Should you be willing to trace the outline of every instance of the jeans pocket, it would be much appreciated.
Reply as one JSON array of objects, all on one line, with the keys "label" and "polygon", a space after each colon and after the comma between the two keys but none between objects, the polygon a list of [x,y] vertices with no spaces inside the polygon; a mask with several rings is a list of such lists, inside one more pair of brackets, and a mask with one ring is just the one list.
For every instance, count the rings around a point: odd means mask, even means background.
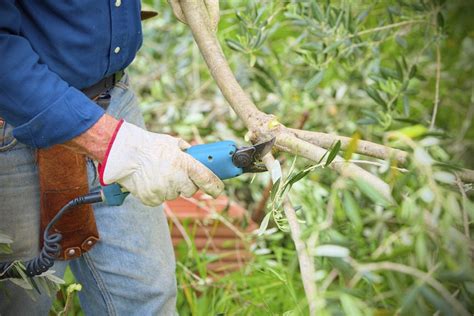
[{"label": "jeans pocket", "polygon": [[4,120],[0,119],[0,152],[5,152],[10,150],[16,146],[18,142],[17,141],[13,136],[13,126],[4,121]]}]

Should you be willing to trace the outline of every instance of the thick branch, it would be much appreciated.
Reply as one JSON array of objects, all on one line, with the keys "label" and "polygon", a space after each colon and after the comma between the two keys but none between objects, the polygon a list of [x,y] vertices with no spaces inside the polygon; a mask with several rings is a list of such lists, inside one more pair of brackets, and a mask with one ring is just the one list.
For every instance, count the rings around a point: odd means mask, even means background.
[{"label": "thick branch", "polygon": [[[376,158],[385,160],[392,159],[398,162],[402,166],[408,162],[409,153],[405,151],[387,146],[375,143],[369,141],[359,140],[356,151],[357,153]],[[284,128],[297,137],[310,143],[327,149],[331,147],[337,140],[341,140],[341,148],[346,149],[351,139],[350,137],[335,135],[319,132],[307,131],[289,128]],[[463,168],[456,172],[460,179],[470,183],[474,182],[474,170],[466,169]]]},{"label": "thick branch", "polygon": [[255,132],[261,128],[261,123],[268,116],[259,111],[247,94],[243,90],[235,78],[229,66],[216,37],[207,25],[203,1],[194,0],[181,0],[180,3],[187,22],[192,32],[196,42],[211,73],[224,96],[237,114],[244,122],[251,132]]}]

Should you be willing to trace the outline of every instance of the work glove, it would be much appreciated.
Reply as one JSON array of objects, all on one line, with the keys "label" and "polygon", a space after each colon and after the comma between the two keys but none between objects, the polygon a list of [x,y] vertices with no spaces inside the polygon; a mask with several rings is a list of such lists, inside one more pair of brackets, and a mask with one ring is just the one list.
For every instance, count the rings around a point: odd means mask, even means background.
[{"label": "work glove", "polygon": [[[219,0],[199,0],[203,1],[208,15],[208,21],[211,31],[216,32],[218,24],[220,18],[219,11]],[[177,19],[186,25],[187,23],[186,19],[180,5],[180,0],[167,0],[172,8],[174,14]]]},{"label": "work glove", "polygon": [[101,184],[105,185],[113,183],[118,183],[132,194],[140,199],[144,205],[155,206],[167,200],[173,200],[181,194],[186,197],[191,197],[199,188],[213,197],[217,197],[223,190],[224,184],[215,174],[183,150],[191,146],[182,139],[163,134],[149,132],[125,121],[121,121],[118,126],[109,144],[105,158],[98,168]]}]

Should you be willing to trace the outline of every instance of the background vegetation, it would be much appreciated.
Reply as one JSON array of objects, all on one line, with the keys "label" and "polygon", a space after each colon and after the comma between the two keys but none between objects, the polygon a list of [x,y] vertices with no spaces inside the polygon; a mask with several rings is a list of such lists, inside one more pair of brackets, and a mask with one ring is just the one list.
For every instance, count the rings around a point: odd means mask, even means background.
[{"label": "background vegetation", "polygon": [[[331,133],[369,140],[404,149],[413,153],[407,166],[397,166],[392,163],[357,155],[351,146],[341,155],[378,175],[392,186],[395,204],[388,204],[373,190],[319,166],[294,183],[288,194],[294,205],[298,205],[298,214],[311,255],[315,257],[318,315],[392,315],[459,314],[460,309],[474,312],[474,282],[472,228],[474,213],[472,184],[462,182],[455,176],[458,166],[474,168],[474,129],[471,124],[474,113],[474,32],[472,21],[474,5],[471,1],[278,1],[221,0],[221,18],[218,35],[238,79],[260,109],[277,116],[279,121],[288,126],[304,125],[304,129]],[[149,128],[155,131],[176,134],[188,140],[203,142],[232,138],[243,145],[246,129],[229,107],[211,78],[187,27],[176,20],[166,2],[147,0],[145,4],[160,12],[159,17],[144,23],[145,43],[130,70],[133,84],[139,95]],[[271,220],[263,233],[252,237],[253,260],[241,270],[221,278],[212,278],[204,265],[214,259],[184,247],[178,253],[179,260],[177,274],[179,286],[178,310],[181,315],[306,315],[308,308],[303,289],[293,242],[286,230],[281,211],[273,208]],[[261,174],[254,178],[250,174],[226,182],[226,193],[251,211],[255,209],[269,180],[269,175]],[[283,168],[293,170],[293,176],[309,166],[303,159],[288,158]]]},{"label": "background vegetation", "polygon": [[[389,163],[356,155],[350,148],[342,154],[346,159],[355,161],[392,185],[396,205],[387,205],[367,187],[350,181],[324,168],[317,168],[295,184],[289,194],[298,211],[311,252],[317,259],[314,280],[318,286],[319,314],[454,314],[457,303],[474,312],[473,246],[470,231],[474,215],[471,185],[461,183],[455,176],[456,166],[474,167],[473,151],[474,129],[471,124],[474,113],[473,59],[474,55],[474,35],[472,25],[473,4],[467,1],[446,2],[442,1],[269,1],[221,1],[221,18],[218,35],[239,81],[261,109],[278,117],[279,121],[288,126],[296,126],[304,122],[304,129],[332,133],[379,142],[413,152],[413,158],[405,169],[398,169]],[[160,12],[160,17],[145,23],[145,44],[131,71],[151,129],[205,142],[229,138],[243,144],[245,128],[226,103],[212,80],[187,27],[177,22],[164,1],[147,1],[149,5]],[[267,231],[257,238],[254,248],[257,257],[245,269],[227,277],[211,282],[197,265],[210,259],[203,254],[182,257],[178,269],[180,292],[178,309],[181,314],[201,315],[223,313],[230,315],[306,314],[307,305],[302,288],[294,246],[288,234],[274,227],[271,221]],[[253,211],[261,197],[269,176],[242,177],[227,182],[226,193]],[[307,167],[305,160],[296,159],[296,172]]]}]

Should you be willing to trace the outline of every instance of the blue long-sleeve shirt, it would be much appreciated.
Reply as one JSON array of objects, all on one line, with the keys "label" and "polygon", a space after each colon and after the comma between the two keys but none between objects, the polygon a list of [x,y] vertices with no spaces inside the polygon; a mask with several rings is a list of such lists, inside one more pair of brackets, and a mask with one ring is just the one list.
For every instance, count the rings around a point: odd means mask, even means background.
[{"label": "blue long-sleeve shirt", "polygon": [[14,135],[19,141],[35,147],[46,147],[67,141],[89,129],[103,114],[103,110],[79,90],[92,85],[104,77],[124,68],[131,63],[142,42],[139,0],[0,0],[0,116],[15,127]]}]

